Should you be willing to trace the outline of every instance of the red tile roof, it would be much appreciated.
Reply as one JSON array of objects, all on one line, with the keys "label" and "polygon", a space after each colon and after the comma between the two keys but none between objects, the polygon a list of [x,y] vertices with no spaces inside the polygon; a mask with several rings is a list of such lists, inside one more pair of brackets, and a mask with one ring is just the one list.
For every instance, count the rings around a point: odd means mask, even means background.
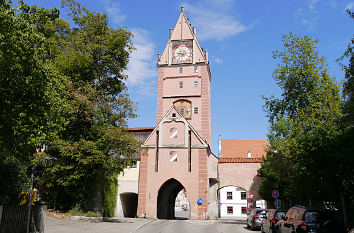
[{"label": "red tile roof", "polygon": [[269,142],[266,140],[254,140],[232,139],[221,139],[221,158],[247,158],[249,151],[251,154],[251,158],[261,158],[266,155],[265,149],[269,146]]},{"label": "red tile roof", "polygon": [[260,163],[262,162],[262,158],[221,158],[217,161],[220,163]]},{"label": "red tile roof", "polygon": [[153,131],[155,127],[136,127],[134,128],[127,128],[127,131],[130,132],[134,133],[145,132],[151,132]]}]

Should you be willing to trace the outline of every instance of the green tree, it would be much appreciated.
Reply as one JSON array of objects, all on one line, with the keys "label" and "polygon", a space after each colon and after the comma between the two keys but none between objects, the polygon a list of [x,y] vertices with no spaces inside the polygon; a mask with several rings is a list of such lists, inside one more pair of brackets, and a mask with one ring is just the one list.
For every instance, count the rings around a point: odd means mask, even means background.
[{"label": "green tree", "polygon": [[0,1],[0,126],[0,182],[3,186],[0,195],[0,201],[10,201],[18,195],[18,190],[23,189],[27,182],[25,172],[35,153],[35,148],[41,146],[42,142],[54,136],[64,127],[65,121],[63,113],[67,111],[68,106],[66,102],[67,91],[66,84],[69,80],[55,69],[49,62],[50,55],[48,49],[49,44],[45,35],[44,22],[53,22],[58,18],[59,12],[55,9],[49,10],[35,7],[29,8],[20,1],[17,8],[13,8],[10,1]]},{"label": "green tree", "polygon": [[131,33],[124,29],[113,29],[108,26],[108,20],[106,15],[87,10],[73,1],[64,2],[71,10],[75,27],[71,26],[61,18],[50,27],[55,28],[55,33],[49,37],[53,65],[64,75],[70,79],[70,95],[69,102],[72,109],[66,115],[67,123],[63,131],[51,140],[48,149],[48,154],[56,158],[57,162],[47,170],[41,182],[42,191],[46,197],[52,199],[59,208],[68,209],[78,204],[84,210],[95,208],[91,204],[93,199],[103,203],[105,217],[113,214],[115,199],[107,203],[108,191],[112,191],[112,183],[116,182],[117,175],[127,164],[117,157],[121,155],[128,156],[137,152],[140,144],[129,134],[124,130],[127,126],[127,119],[135,116],[134,107],[127,94],[124,81],[127,77],[121,73],[126,69],[129,59],[129,55],[133,48],[131,42]]},{"label": "green tree", "polygon": [[[21,0],[15,8],[10,1],[1,1],[0,6],[0,79],[1,84],[0,145],[0,180],[4,186],[0,195],[2,199],[16,199],[19,190],[26,188],[28,180],[25,175],[28,165],[41,163],[47,166],[39,183],[41,196],[63,209],[69,209],[79,204],[82,209],[89,209],[90,200],[97,199],[104,203],[104,215],[112,215],[115,201],[112,194],[116,186],[116,176],[127,165],[120,159],[120,155],[127,157],[139,150],[140,144],[126,131],[127,119],[134,116],[134,106],[126,92],[124,81],[127,77],[123,73],[127,66],[132,48],[131,33],[125,29],[114,29],[108,26],[108,20],[106,15],[87,10],[74,1],[64,1],[64,6],[69,7],[74,24],[72,28],[67,21],[59,17],[59,10],[26,5]],[[48,147],[44,153],[36,154],[34,149],[44,144]]]},{"label": "green tree", "polygon": [[[330,77],[324,57],[319,57],[317,49],[317,41],[307,37],[301,38],[291,33],[283,38],[283,50],[274,52],[272,56],[280,61],[273,74],[274,79],[282,91],[280,98],[271,97],[265,98],[265,109],[268,115],[271,129],[269,136],[271,148],[259,172],[264,179],[261,185],[261,190],[265,190],[270,183],[277,188],[281,187],[287,198],[301,202],[309,200],[332,200],[338,197],[332,190],[340,190],[343,176],[334,165],[341,165],[345,159],[334,154],[335,142],[342,133],[342,128],[340,124],[341,113],[341,102],[338,84]],[[268,181],[273,178],[274,184]]]},{"label": "green tree", "polygon": [[[343,84],[343,96],[344,102],[343,111],[344,115],[342,121],[343,126],[345,129],[343,135],[339,138],[338,143],[340,150],[341,155],[346,157],[346,163],[342,165],[342,170],[345,175],[343,181],[343,185],[345,188],[344,194],[342,198],[342,202],[349,202],[348,206],[351,206],[351,210],[346,211],[349,213],[353,210],[354,206],[354,191],[352,187],[354,186],[354,179],[352,174],[354,173],[354,148],[353,144],[354,138],[354,58],[353,54],[354,36],[348,45],[347,49],[341,58],[338,59],[339,62],[343,69],[345,73],[345,81]],[[349,215],[347,221],[354,225],[354,217]],[[353,20],[354,18],[354,13],[348,10],[347,12]]]},{"label": "green tree", "polygon": [[[354,53],[353,49],[354,45],[354,37],[353,37],[348,45],[348,47],[346,51],[342,57],[341,56],[340,61],[347,59],[349,64],[345,65],[342,62],[341,64],[345,72],[345,80],[343,88],[343,94],[345,103],[344,110],[344,111],[346,115],[345,117],[347,122],[350,126],[354,126],[354,58],[353,53]],[[350,15],[353,20],[354,18],[354,13],[348,10],[347,11],[349,15]]]}]

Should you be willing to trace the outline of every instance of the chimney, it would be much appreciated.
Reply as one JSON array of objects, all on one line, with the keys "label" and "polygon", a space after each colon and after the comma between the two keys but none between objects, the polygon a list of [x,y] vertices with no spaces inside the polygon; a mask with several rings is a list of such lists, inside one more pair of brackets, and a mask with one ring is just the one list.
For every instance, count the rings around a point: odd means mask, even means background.
[{"label": "chimney", "polygon": [[251,158],[252,155],[250,151],[248,151],[247,157],[250,158]]},{"label": "chimney", "polygon": [[208,62],[208,50],[205,50],[205,57]]},{"label": "chimney", "polygon": [[196,34],[196,27],[193,27],[193,32],[195,36]]},{"label": "chimney", "polygon": [[173,31],[171,27],[169,30],[169,35],[171,39],[172,34],[172,30]]},{"label": "chimney", "polygon": [[181,12],[184,12],[184,6],[181,7]]},{"label": "chimney", "polygon": [[161,58],[161,54],[159,52],[158,54],[158,62],[159,62]]}]

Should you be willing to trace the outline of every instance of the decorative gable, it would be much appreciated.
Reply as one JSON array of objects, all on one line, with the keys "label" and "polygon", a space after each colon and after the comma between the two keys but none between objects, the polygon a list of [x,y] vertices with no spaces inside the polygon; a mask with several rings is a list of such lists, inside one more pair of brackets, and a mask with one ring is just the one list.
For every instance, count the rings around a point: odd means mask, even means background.
[{"label": "decorative gable", "polygon": [[[160,147],[187,148],[189,143],[189,132],[191,132],[191,144],[192,148],[207,148],[208,144],[202,139],[194,128],[190,124],[178,111],[173,105],[165,115],[144,143],[145,146],[150,147],[155,147],[157,142]],[[157,141],[157,134],[159,135]]]},{"label": "decorative gable", "polygon": [[158,61],[158,65],[170,65],[174,63],[178,63],[174,57],[175,50],[174,49],[178,43],[183,43],[187,45],[183,47],[190,47],[186,52],[191,52],[191,58],[185,59],[187,60],[182,62],[190,62],[194,64],[201,62],[208,62],[207,50],[204,54],[204,52],[200,46],[197,40],[196,33],[196,29],[194,28],[192,29],[187,17],[184,12],[184,8],[182,6],[180,15],[175,26],[173,30],[170,29],[170,38],[162,54],[159,55]]}]

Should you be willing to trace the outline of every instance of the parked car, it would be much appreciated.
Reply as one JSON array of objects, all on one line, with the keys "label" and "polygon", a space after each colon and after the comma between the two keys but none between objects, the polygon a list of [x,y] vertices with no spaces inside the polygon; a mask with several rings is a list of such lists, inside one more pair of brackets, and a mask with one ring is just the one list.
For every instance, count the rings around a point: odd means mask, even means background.
[{"label": "parked car", "polygon": [[264,233],[277,233],[277,229],[276,225],[279,220],[281,220],[286,213],[286,210],[276,209],[269,209],[267,213],[263,219],[262,218],[261,228],[261,232]]},{"label": "parked car", "polygon": [[278,229],[278,233],[344,233],[345,229],[340,220],[339,219],[338,215],[335,211],[316,209],[308,209],[303,206],[295,206],[290,208],[284,217],[275,225]]},{"label": "parked car", "polygon": [[259,229],[261,226],[262,217],[263,218],[264,218],[267,211],[266,209],[252,209],[247,216],[247,228],[251,228],[251,230]]}]

